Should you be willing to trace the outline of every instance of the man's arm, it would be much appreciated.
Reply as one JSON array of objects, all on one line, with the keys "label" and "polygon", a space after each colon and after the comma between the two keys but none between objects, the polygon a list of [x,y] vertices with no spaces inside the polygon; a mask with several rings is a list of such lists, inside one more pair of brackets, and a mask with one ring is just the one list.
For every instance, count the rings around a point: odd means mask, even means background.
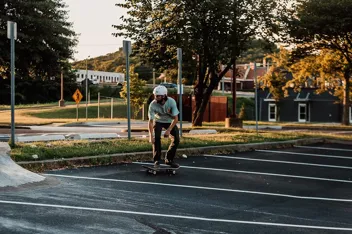
[{"label": "man's arm", "polygon": [[169,136],[171,131],[178,122],[178,115],[174,116],[173,115],[173,120],[169,127],[166,131],[164,135],[164,137],[168,137]]},{"label": "man's arm", "polygon": [[149,134],[149,141],[152,143],[154,143],[155,140],[153,136],[153,120],[149,120],[148,124]]}]

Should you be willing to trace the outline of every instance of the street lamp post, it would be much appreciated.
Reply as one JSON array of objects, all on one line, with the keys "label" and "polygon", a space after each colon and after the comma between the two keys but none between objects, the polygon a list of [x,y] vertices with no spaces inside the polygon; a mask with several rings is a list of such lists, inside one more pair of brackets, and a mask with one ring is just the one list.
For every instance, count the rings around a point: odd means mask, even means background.
[{"label": "street lamp post", "polygon": [[16,22],[8,21],[7,24],[7,30],[8,28],[7,35],[8,39],[10,39],[10,50],[11,56],[10,60],[11,74],[11,146],[14,147],[15,145],[15,41],[17,38],[17,24]]},{"label": "street lamp post", "polygon": [[178,66],[178,82],[179,100],[179,112],[180,117],[179,121],[180,125],[180,137],[182,137],[182,119],[183,121],[182,114],[182,96],[183,92],[182,81],[182,48],[177,48],[177,52]]}]

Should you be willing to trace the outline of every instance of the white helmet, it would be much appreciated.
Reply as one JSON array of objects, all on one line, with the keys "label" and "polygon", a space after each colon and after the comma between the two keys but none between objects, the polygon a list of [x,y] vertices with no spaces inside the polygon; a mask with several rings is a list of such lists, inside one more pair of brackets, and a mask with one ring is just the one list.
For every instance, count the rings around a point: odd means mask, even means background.
[{"label": "white helmet", "polygon": [[153,94],[156,95],[167,95],[167,88],[164,86],[160,85],[156,87],[155,87],[153,91]]}]

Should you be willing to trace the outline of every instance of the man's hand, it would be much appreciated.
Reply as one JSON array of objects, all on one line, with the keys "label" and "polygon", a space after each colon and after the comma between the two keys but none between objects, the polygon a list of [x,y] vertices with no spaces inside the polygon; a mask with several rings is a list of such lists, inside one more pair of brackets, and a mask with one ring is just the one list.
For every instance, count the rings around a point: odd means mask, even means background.
[{"label": "man's hand", "polygon": [[153,136],[150,136],[149,138],[149,142],[153,144],[155,143],[155,140]]},{"label": "man's hand", "polygon": [[170,136],[170,130],[166,130],[164,134],[164,137],[167,138]]}]

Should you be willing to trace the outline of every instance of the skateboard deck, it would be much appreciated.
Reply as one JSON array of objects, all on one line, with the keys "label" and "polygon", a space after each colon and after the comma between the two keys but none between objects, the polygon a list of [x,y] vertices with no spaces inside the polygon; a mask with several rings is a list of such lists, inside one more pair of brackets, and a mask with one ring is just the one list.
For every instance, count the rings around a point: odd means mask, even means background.
[{"label": "skateboard deck", "polygon": [[156,168],[153,166],[146,165],[142,165],[142,167],[147,169],[147,172],[155,175],[159,172],[163,171],[174,175],[176,174],[176,171],[181,167],[175,168],[174,168],[167,166],[163,166],[161,165],[157,168]]}]

